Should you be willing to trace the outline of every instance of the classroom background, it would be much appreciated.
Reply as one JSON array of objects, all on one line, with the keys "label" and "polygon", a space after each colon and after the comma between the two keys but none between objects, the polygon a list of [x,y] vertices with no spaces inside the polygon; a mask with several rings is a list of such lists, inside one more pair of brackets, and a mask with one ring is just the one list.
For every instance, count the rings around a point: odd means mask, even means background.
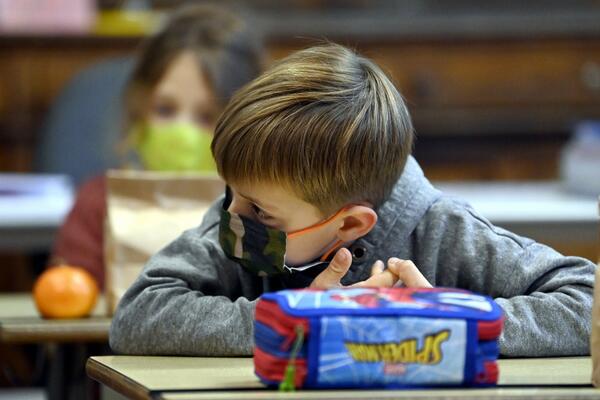
[{"label": "classroom background", "polygon": [[[532,1],[419,0],[407,1],[373,0],[225,0],[217,2],[244,17],[264,40],[270,62],[325,39],[344,44],[375,60],[391,77],[407,101],[417,133],[414,154],[431,180],[444,190],[465,198],[496,224],[550,245],[563,253],[598,260],[598,198],[600,188],[600,2],[596,0],[554,0]],[[113,149],[118,140],[121,112],[119,96],[132,66],[132,55],[142,39],[156,30],[167,12],[187,2],[179,0],[0,0],[0,295],[28,292],[45,266],[58,227],[68,211],[79,183],[119,164]],[[50,369],[37,344],[12,345],[0,342],[0,398],[45,398]]]}]

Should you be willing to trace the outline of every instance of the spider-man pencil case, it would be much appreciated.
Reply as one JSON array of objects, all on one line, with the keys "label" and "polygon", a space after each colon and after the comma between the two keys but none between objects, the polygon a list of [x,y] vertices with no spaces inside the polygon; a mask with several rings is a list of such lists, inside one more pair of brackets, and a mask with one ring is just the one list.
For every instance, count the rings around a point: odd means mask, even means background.
[{"label": "spider-man pencil case", "polygon": [[[255,372],[262,382],[270,386],[279,385],[287,377],[296,387],[309,388],[375,387],[386,388],[446,386],[490,386],[497,382],[498,338],[501,332],[503,319],[501,309],[491,298],[463,290],[444,288],[344,288],[327,290],[287,290],[264,294],[259,300],[256,307],[254,360]],[[291,366],[294,372],[290,379]]]}]

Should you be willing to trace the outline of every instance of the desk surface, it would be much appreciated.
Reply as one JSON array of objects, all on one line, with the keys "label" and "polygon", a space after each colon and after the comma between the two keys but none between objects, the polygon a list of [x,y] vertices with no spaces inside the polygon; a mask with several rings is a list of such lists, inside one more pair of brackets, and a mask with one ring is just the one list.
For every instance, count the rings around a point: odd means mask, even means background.
[{"label": "desk surface", "polygon": [[[448,182],[440,181],[433,184],[445,193],[459,197],[469,202],[483,215],[494,223],[515,222],[592,222],[598,220],[597,199],[592,196],[585,196],[571,193],[565,190],[559,181],[489,182]],[[33,186],[37,190],[2,195],[3,186],[0,184],[0,228],[16,228],[59,227],[73,202],[73,190],[66,178],[62,176],[0,174],[0,178],[6,185],[18,179],[21,185],[27,187]]]},{"label": "desk surface", "polygon": [[111,319],[106,316],[106,305],[104,299],[100,298],[90,318],[60,320],[41,318],[30,294],[0,294],[0,342],[38,343],[45,342],[104,342],[108,341],[108,335]]},{"label": "desk surface", "polygon": [[71,207],[74,199],[74,189],[69,179],[63,175],[41,174],[0,174],[0,250],[41,251],[47,251],[54,240],[56,230],[61,224]]},{"label": "desk surface", "polygon": [[69,178],[64,175],[42,174],[0,174],[0,227],[18,227],[59,226],[72,205],[74,194],[73,186]]},{"label": "desk surface", "polygon": [[[363,391],[359,390],[343,391],[303,391],[283,396],[275,391],[266,391],[253,372],[252,358],[149,357],[125,356],[90,357],[86,368],[89,376],[130,398],[139,399],[158,398],[176,400],[190,399],[277,398],[364,398],[369,400],[388,398],[462,398],[488,396],[494,398],[509,398],[520,397],[546,399],[551,395],[555,398],[573,398],[575,393],[580,398],[600,398],[600,391],[590,387],[591,362],[589,357],[550,358],[534,359],[512,359],[500,360],[500,385],[524,385],[520,387],[506,387],[468,390],[462,389],[395,391]],[[543,387],[543,385],[554,385],[554,387]],[[568,387],[556,387],[561,385]]]},{"label": "desk surface", "polygon": [[[556,181],[533,181],[529,182],[434,182],[435,186],[448,194],[456,196],[468,202],[484,216],[495,224],[539,240],[544,239],[538,236],[541,229],[559,232],[559,239],[579,236],[595,238],[598,220],[597,199],[569,193],[563,190],[561,183]],[[56,230],[62,223],[73,202],[73,190],[63,176],[14,175],[0,175],[0,249],[21,250],[47,250],[53,241]],[[25,191],[30,187],[36,188],[37,191]],[[10,189],[14,186],[23,193]],[[519,230],[521,226],[525,226],[524,230]]]},{"label": "desk surface", "polygon": [[477,211],[495,224],[518,223],[575,223],[579,224],[586,223],[596,224],[598,220],[598,198],[591,196],[579,195],[566,191],[561,183],[556,181],[543,181],[539,182],[434,182],[435,186],[447,194],[456,196],[470,203]]}]

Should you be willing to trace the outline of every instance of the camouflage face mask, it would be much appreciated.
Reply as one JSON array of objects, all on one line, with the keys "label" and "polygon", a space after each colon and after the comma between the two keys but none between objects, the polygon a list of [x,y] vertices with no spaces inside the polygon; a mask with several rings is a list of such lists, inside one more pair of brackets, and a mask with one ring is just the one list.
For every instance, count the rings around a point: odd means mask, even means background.
[{"label": "camouflage face mask", "polygon": [[326,224],[347,208],[344,208],[330,218],[304,229],[288,234],[284,232],[264,225],[251,219],[227,210],[230,196],[229,192],[222,208],[219,229],[219,238],[220,244],[227,257],[235,261],[250,271],[260,276],[267,276],[280,274],[285,272],[302,271],[314,266],[328,263],[327,259],[331,253],[342,245],[342,241],[336,241],[327,253],[318,261],[295,267],[285,266],[285,259],[287,239],[313,230]]}]

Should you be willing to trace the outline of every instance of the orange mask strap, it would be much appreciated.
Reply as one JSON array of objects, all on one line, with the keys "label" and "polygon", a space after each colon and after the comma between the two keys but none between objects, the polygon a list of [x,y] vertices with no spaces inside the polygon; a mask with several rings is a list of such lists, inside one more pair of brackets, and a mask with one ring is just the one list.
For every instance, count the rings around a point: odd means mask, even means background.
[{"label": "orange mask strap", "polygon": [[320,259],[320,261],[327,261],[327,260],[332,253],[337,250],[341,247],[343,243],[342,241],[338,239],[334,244]]},{"label": "orange mask strap", "polygon": [[[316,224],[303,229],[288,233],[287,236],[290,239],[313,231],[317,229],[330,222],[338,216],[344,212],[348,210],[356,204],[351,204],[342,208],[337,212],[333,215],[325,220],[320,222]],[[333,252],[337,250],[342,246],[344,242],[338,239],[333,245],[320,259],[320,261],[326,261]]]},{"label": "orange mask strap", "polygon": [[333,215],[325,220],[317,223],[306,228],[301,229],[293,232],[288,232],[287,237],[291,239],[296,237],[313,231],[317,229],[330,222],[338,216],[352,207],[354,205],[349,205],[344,207],[337,212]]}]

